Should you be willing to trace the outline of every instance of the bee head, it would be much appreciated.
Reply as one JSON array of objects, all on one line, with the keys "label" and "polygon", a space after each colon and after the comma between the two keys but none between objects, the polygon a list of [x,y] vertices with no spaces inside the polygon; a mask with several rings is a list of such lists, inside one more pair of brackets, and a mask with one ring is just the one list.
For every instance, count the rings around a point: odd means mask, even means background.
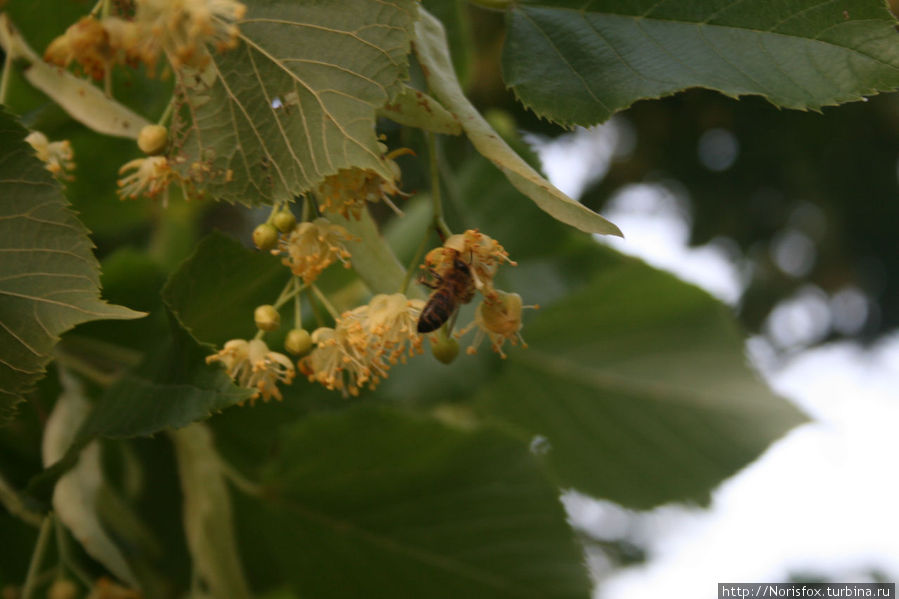
[{"label": "bee head", "polygon": [[470,271],[469,266],[466,262],[457,257],[454,260],[454,268],[462,271],[466,273]]}]

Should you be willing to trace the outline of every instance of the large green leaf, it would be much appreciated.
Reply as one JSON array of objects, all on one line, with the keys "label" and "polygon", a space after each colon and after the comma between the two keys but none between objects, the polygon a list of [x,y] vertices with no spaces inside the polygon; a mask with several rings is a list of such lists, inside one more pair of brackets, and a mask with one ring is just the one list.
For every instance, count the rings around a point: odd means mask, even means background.
[{"label": "large green leaf", "polygon": [[290,276],[290,271],[274,257],[266,253],[247,249],[235,240],[219,233],[212,233],[201,241],[194,253],[170,277],[163,290],[163,299],[182,324],[197,340],[221,346],[228,340],[236,338],[249,339],[256,331],[252,312],[257,305],[273,303]]},{"label": "large green leaf", "polygon": [[393,175],[381,159],[375,131],[375,114],[398,90],[398,82],[406,74],[411,26],[416,14],[413,0],[382,1],[352,0],[325,3],[248,1],[247,17],[240,24],[240,44],[236,49],[216,55],[207,69],[199,73],[181,70],[178,84],[184,96],[184,115],[190,115],[185,138],[179,141],[178,161],[186,174],[204,172],[202,186],[215,198],[252,204],[284,200],[311,189],[326,176],[351,167],[368,168],[391,180]]},{"label": "large green leaf", "polygon": [[266,491],[260,501],[239,511],[247,569],[260,575],[259,586],[284,577],[299,596],[388,598],[403,597],[588,597],[590,588],[580,551],[565,520],[556,489],[546,481],[525,445],[493,430],[462,431],[430,419],[391,410],[363,405],[337,412],[315,414],[289,427],[265,479]]},{"label": "large green leaf", "polygon": [[122,307],[107,304],[99,298],[99,270],[86,229],[69,209],[60,187],[24,140],[28,132],[4,111],[0,109],[0,252],[3,256],[0,266],[0,423],[8,418],[12,408],[42,375],[61,333],[82,322],[99,319],[137,318],[143,314]]},{"label": "large green leaf", "polygon": [[539,115],[565,125],[592,125],[641,99],[662,97],[690,87],[707,87],[735,97],[748,94],[761,95],[780,107],[813,110],[899,87],[899,48],[894,20],[882,0],[849,0],[837,3],[827,0],[782,0],[674,2],[601,0],[522,0],[507,11],[507,35],[503,59],[504,79],[521,101]]},{"label": "large green leaf", "polygon": [[545,439],[546,458],[562,484],[633,507],[646,508],[668,501],[703,500],[717,483],[757,457],[767,445],[804,419],[796,408],[773,395],[746,363],[742,338],[725,306],[703,291],[633,259],[620,257],[610,250],[597,247],[590,250],[595,267],[586,286],[530,317],[523,331],[529,348],[512,350],[501,374],[479,391],[476,401],[483,415],[511,423]]}]

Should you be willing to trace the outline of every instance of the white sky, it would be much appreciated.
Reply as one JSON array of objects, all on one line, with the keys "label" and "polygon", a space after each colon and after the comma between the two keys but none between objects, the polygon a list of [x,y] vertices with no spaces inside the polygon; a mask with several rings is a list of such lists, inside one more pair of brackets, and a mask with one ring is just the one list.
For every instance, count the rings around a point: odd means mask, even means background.
[{"label": "white sky", "polygon": [[[868,571],[878,569],[892,581],[899,579],[899,478],[896,474],[899,442],[899,332],[867,350],[846,341],[802,350],[836,328],[863,320],[867,309],[864,296],[852,288],[830,297],[818,288],[806,288],[780,306],[769,319],[763,336],[748,341],[746,351],[771,386],[814,418],[771,446],[758,460],[718,487],[708,510],[667,505],[643,514],[571,493],[564,498],[575,524],[605,539],[629,539],[648,549],[650,559],[642,565],[615,571],[596,590],[597,599],[716,596],[718,582],[783,582],[792,574],[814,574],[838,582],[865,582]],[[739,298],[749,271],[727,240],[689,249],[690,203],[675,185],[640,185],[624,188],[610,202],[604,214],[624,230],[625,240],[603,238],[599,240],[700,286],[732,306]],[[605,126],[577,132],[539,151],[551,180],[575,198],[591,180],[605,175],[610,158],[634,142],[625,121],[613,121]],[[739,158],[737,145],[727,132],[718,131],[699,145],[697,159],[712,169],[726,169]],[[808,255],[802,244],[794,244],[797,259]],[[774,348],[791,350],[790,358],[779,358]],[[715,142],[727,159],[715,160]],[[595,564],[599,575],[607,575],[600,558]],[[789,266],[789,252],[780,258]]]}]

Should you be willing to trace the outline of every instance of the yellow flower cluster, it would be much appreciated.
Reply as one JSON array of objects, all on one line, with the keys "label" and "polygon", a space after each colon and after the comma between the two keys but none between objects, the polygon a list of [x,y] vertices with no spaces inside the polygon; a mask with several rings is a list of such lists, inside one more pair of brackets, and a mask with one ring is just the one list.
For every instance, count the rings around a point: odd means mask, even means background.
[{"label": "yellow flower cluster", "polygon": [[520,334],[522,326],[522,308],[537,308],[537,306],[523,306],[521,296],[516,293],[507,293],[500,290],[495,290],[496,300],[490,301],[485,299],[477,307],[474,321],[461,330],[458,335],[464,335],[473,328],[478,327],[473,341],[466,351],[469,354],[474,354],[486,334],[491,342],[491,348],[503,358],[507,357],[502,348],[505,342],[509,340],[512,345],[516,345],[520,342],[523,348],[527,346]]},{"label": "yellow flower cluster", "polygon": [[134,170],[134,172],[119,179],[118,184],[119,188],[118,193],[121,199],[129,198],[133,199],[143,194],[151,198],[163,195],[164,204],[167,204],[169,184],[178,177],[165,156],[150,156],[129,161],[119,169],[119,174],[123,176],[126,171]]},{"label": "yellow flower cluster", "polygon": [[36,131],[29,134],[24,140],[32,146],[41,161],[45,163],[45,167],[55,176],[61,179],[71,179],[70,171],[74,170],[75,166],[73,159],[74,155],[70,142],[66,140],[51,143],[43,133]]},{"label": "yellow flower cluster", "polygon": [[163,51],[175,67],[186,65],[204,67],[210,58],[205,46],[210,43],[219,51],[231,49],[237,45],[238,28],[235,23],[244,17],[247,8],[242,3],[231,0],[138,0],[134,23],[145,33],[137,47],[140,58],[149,65],[154,64],[157,56]]},{"label": "yellow flower cluster", "polygon": [[113,64],[118,63],[135,66],[139,61],[154,69],[160,54],[165,54],[175,68],[185,65],[202,67],[209,61],[209,54],[206,45],[210,44],[220,51],[236,47],[238,32],[235,22],[245,15],[246,9],[244,5],[233,0],[136,0],[136,10],[133,22],[112,15],[98,21],[94,16],[85,16],[52,41],[45,51],[44,60],[65,68],[74,62],[88,75],[96,80],[102,79]]},{"label": "yellow flower cluster", "polygon": [[437,273],[445,273],[450,269],[456,256],[460,258],[468,264],[476,290],[480,292],[488,300],[496,299],[496,293],[493,287],[493,280],[500,264],[506,262],[514,266],[515,262],[510,260],[507,252],[496,240],[476,230],[468,230],[463,233],[450,236],[444,243],[442,247],[433,249],[426,255],[424,260],[426,268]]},{"label": "yellow flower cluster", "polygon": [[345,243],[355,239],[344,227],[331,223],[326,218],[319,218],[311,222],[303,222],[287,234],[281,237],[278,249],[272,252],[284,255],[283,264],[291,269],[294,275],[301,277],[305,284],[312,283],[323,270],[339,259],[347,269],[350,265],[350,254]]},{"label": "yellow flower cluster", "polygon": [[281,401],[282,396],[277,386],[278,381],[290,385],[295,375],[295,369],[290,359],[283,354],[269,350],[265,342],[259,339],[249,340],[235,339],[227,342],[220,351],[206,358],[207,363],[219,362],[224,365],[229,375],[238,385],[256,390],[251,400],[261,397],[265,402],[273,397]]},{"label": "yellow flower cluster", "polygon": [[[397,215],[402,213],[390,199],[390,197],[401,193],[397,185],[401,175],[400,166],[392,159],[399,155],[412,152],[404,147],[387,154],[382,158],[393,175],[392,180],[386,180],[380,175],[371,170],[358,168],[342,169],[336,174],[326,177],[319,186],[316,194],[323,210],[338,213],[347,218],[353,217],[358,220],[366,201],[374,203],[380,200],[387,204]],[[383,152],[387,148],[380,143]]]},{"label": "yellow flower cluster", "polygon": [[475,313],[475,319],[455,335],[460,337],[477,327],[472,345],[467,348],[467,353],[474,354],[485,336],[490,339],[492,349],[505,359],[502,348],[506,341],[527,347],[520,335],[522,310],[533,306],[523,306],[520,295],[496,289],[493,282],[500,263],[515,265],[504,248],[494,239],[476,230],[469,230],[447,238],[442,247],[431,250],[425,257],[425,267],[435,273],[447,273],[457,256],[469,266],[474,288],[484,296]]},{"label": "yellow flower cluster", "polygon": [[316,346],[310,354],[299,361],[299,369],[310,381],[319,383],[331,390],[339,390],[345,394],[357,395],[364,385],[374,389],[382,378],[386,378],[390,367],[398,361],[422,351],[422,340],[416,331],[418,317],[424,305],[423,300],[411,299],[402,294],[398,293],[390,295],[375,295],[369,303],[344,313],[337,321],[334,328],[320,328],[313,332],[312,339]]}]

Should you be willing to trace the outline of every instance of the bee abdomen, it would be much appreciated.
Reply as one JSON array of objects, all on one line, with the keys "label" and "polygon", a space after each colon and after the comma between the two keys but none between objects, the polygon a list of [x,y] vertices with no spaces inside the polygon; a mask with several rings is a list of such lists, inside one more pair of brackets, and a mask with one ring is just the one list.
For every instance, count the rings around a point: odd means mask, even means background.
[{"label": "bee abdomen", "polygon": [[438,289],[427,303],[422,311],[417,324],[417,331],[420,333],[428,333],[434,331],[445,323],[450,317],[455,310],[455,306],[451,296],[449,294],[441,293]]}]

